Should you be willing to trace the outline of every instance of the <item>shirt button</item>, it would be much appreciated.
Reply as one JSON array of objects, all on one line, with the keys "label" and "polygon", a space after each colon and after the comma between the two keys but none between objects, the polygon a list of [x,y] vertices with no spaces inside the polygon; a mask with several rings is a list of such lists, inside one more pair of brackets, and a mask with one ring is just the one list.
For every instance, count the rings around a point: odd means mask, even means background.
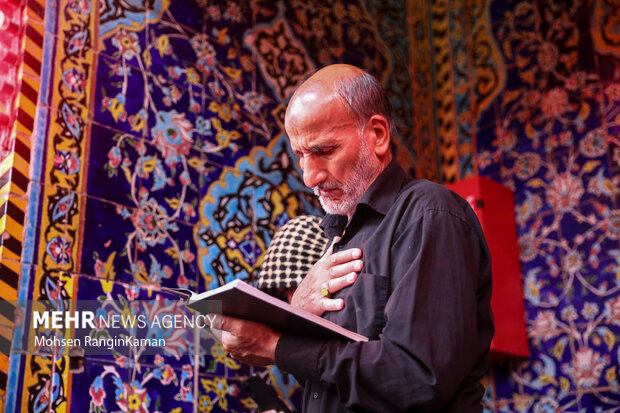
[{"label": "shirt button", "polygon": [[314,399],[318,399],[319,395],[318,392],[314,392],[313,397]]}]

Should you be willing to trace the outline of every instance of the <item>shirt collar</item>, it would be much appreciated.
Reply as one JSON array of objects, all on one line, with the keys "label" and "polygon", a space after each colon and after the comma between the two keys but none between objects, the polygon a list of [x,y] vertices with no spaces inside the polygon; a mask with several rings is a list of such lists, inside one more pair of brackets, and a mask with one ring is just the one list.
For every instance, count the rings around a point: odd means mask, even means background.
[{"label": "shirt collar", "polygon": [[[393,158],[388,165],[373,182],[364,194],[358,204],[364,204],[375,210],[385,216],[393,204],[401,188],[406,176],[404,171],[394,158]],[[326,236],[330,239],[337,235],[341,234],[348,221],[347,216],[341,215],[326,214],[320,224],[324,231]]]},{"label": "shirt collar", "polygon": [[385,216],[393,204],[401,188],[406,176],[404,171],[394,158],[393,158],[388,165],[373,182],[364,194],[358,204],[365,204]]}]

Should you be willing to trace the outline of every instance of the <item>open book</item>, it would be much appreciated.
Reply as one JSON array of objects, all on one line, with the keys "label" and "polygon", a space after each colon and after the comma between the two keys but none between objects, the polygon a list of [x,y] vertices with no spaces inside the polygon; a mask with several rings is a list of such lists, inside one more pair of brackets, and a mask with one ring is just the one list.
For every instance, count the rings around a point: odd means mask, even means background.
[{"label": "open book", "polygon": [[222,314],[252,321],[267,325],[282,333],[303,337],[309,337],[325,339],[338,338],[344,338],[351,341],[369,341],[366,337],[346,329],[334,323],[300,309],[296,308],[285,302],[273,297],[254,287],[238,279],[216,289],[197,294],[188,290],[161,288],[163,290],[187,299],[186,306],[203,314]]}]

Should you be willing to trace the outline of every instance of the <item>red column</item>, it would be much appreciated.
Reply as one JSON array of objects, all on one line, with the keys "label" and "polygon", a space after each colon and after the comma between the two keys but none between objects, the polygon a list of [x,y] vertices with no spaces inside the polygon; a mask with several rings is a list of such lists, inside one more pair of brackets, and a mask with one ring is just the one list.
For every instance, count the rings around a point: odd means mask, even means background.
[{"label": "red column", "polygon": [[512,189],[484,177],[475,176],[446,186],[467,200],[479,218],[489,247],[492,261],[493,282],[492,305],[496,331],[491,347],[491,360],[515,357],[528,357],[529,353],[525,320],[526,318],[518,248],[514,201]]}]

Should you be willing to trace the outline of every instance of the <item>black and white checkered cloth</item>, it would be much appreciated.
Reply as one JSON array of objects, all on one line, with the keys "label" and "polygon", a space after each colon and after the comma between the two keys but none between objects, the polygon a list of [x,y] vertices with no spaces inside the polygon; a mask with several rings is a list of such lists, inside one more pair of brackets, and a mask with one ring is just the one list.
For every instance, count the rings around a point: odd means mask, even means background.
[{"label": "black and white checkered cloth", "polygon": [[297,286],[310,269],[320,258],[328,241],[319,225],[321,218],[314,216],[302,215],[294,218],[281,227],[272,240],[266,252],[263,263],[260,268],[257,279],[257,287],[261,289],[269,289],[288,288]]}]

